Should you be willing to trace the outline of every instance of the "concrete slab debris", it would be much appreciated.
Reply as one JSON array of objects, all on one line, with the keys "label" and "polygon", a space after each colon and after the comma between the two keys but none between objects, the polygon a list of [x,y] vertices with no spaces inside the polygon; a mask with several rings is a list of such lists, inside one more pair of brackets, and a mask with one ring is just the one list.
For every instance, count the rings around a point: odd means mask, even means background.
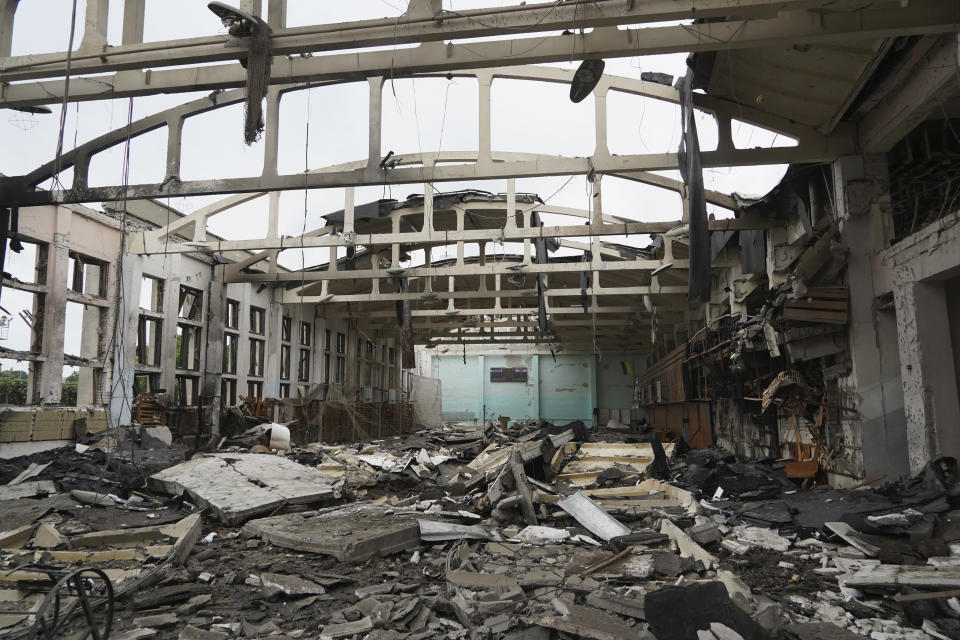
[{"label": "concrete slab debris", "polygon": [[566,498],[560,500],[556,503],[588,530],[603,539],[608,540],[613,538],[630,534],[631,530],[612,517],[593,501],[580,491]]},{"label": "concrete slab debris", "polygon": [[297,576],[272,573],[262,573],[260,576],[260,581],[263,588],[268,592],[280,592],[288,596],[321,595],[327,592],[323,586]]},{"label": "concrete slab debris", "polygon": [[163,470],[148,478],[148,486],[171,495],[179,495],[185,492],[201,506],[210,508],[223,523],[233,525],[238,524],[254,516],[272,511],[282,504],[313,504],[334,498],[333,479],[315,470],[282,457],[269,455],[220,453],[195,457],[191,460]]},{"label": "concrete slab debris", "polygon": [[325,640],[329,638],[333,640],[352,636],[369,632],[373,630],[373,622],[370,617],[365,617],[357,621],[338,624],[332,624],[326,625],[321,629],[320,638]]},{"label": "concrete slab debris", "polygon": [[296,513],[249,521],[243,529],[247,535],[258,536],[271,544],[299,551],[318,553],[332,556],[341,562],[358,563],[377,555],[382,556],[415,548],[420,542],[420,529],[415,518],[408,515],[393,513],[382,506],[364,505],[355,505],[314,512]]},{"label": "concrete slab debris", "polygon": [[14,485],[19,484],[28,479],[40,475],[53,462],[48,462],[43,464],[31,463],[29,467],[7,483],[9,485]]},{"label": "concrete slab debris", "polygon": [[16,484],[4,485],[0,486],[0,501],[13,500],[32,497],[40,495],[49,495],[57,492],[54,482],[49,480],[22,482]]},{"label": "concrete slab debris", "polygon": [[564,529],[541,526],[527,526],[516,535],[516,540],[534,544],[548,544],[561,542],[570,538],[570,532]]},{"label": "concrete slab debris", "polygon": [[494,529],[479,525],[460,525],[460,524],[420,519],[417,521],[421,540],[433,542],[451,540],[469,539],[499,541],[503,540],[502,536]]}]

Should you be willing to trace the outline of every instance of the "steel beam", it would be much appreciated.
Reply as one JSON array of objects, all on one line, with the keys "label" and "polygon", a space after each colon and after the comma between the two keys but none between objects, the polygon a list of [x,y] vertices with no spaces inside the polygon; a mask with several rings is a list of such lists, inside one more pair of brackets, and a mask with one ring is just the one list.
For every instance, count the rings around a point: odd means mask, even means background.
[{"label": "steel beam", "polygon": [[[275,51],[288,56],[275,58],[270,82],[280,84],[363,78],[374,76],[405,77],[414,74],[501,66],[505,64],[540,64],[590,58],[606,58],[789,45],[796,43],[817,43],[958,31],[958,19],[954,3],[941,0],[912,0],[909,4],[887,1],[852,10],[855,3],[841,3],[847,10],[783,10],[772,17],[725,20],[673,26],[625,29],[604,25],[599,16],[582,24],[594,27],[593,32],[464,44],[443,41],[458,37],[433,26],[426,28],[438,39],[430,43],[422,33],[409,41],[422,43],[417,47],[371,52],[304,57],[288,57],[323,45],[293,35],[290,44],[278,42]],[[198,53],[189,41],[176,41],[134,54],[131,61],[106,62],[128,70],[97,78],[72,78],[68,100],[109,99],[128,96],[241,87],[246,83],[246,71],[238,64],[141,71],[134,70],[161,64],[184,65],[198,59],[208,62],[242,57],[245,48],[222,49],[223,38],[204,40]],[[3,85],[0,106],[49,104],[63,100],[64,81],[53,80]],[[15,77],[38,73],[33,64],[43,59],[12,61],[6,58],[0,82],[8,82]],[[626,7],[646,4],[624,0],[618,4],[625,9],[620,24],[648,21],[652,18],[629,13]],[[501,29],[529,30],[536,21],[531,14],[520,21],[507,21]],[[688,16],[703,17],[698,1],[681,3]],[[50,77],[63,76],[64,68],[57,59],[43,72]],[[459,21],[478,35],[489,35],[489,29],[468,20]],[[577,2],[566,8],[569,13],[586,10],[592,3]],[[352,35],[348,32],[336,37],[344,47]],[[806,3],[805,7],[838,5],[833,2]],[[736,17],[737,9],[720,12],[725,17]],[[770,5],[799,5],[781,0]],[[378,43],[390,45],[395,42],[391,33],[387,41]],[[379,27],[389,33],[393,24]],[[169,48],[171,55],[161,54]],[[104,68],[96,64],[91,70]]]}]

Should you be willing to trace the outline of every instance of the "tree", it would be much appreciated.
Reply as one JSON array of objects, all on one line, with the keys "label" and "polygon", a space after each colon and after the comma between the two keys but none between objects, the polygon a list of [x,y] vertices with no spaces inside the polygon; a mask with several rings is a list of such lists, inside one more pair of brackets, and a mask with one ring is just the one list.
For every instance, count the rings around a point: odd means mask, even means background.
[{"label": "tree", "polygon": [[61,400],[60,404],[66,406],[76,406],[77,402],[77,394],[79,379],[79,371],[75,371],[63,379],[61,394]]},{"label": "tree", "polygon": [[21,370],[5,370],[0,372],[0,401],[4,404],[22,405],[26,404],[27,396],[28,376],[26,372]]}]

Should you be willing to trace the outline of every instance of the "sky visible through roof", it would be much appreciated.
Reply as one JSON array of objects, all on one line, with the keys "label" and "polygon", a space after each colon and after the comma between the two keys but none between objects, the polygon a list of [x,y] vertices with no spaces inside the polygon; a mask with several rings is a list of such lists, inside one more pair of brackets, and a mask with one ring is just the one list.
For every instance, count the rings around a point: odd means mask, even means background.
[{"label": "sky visible through roof", "polygon": [[[280,103],[279,172],[292,173],[366,158],[368,85],[361,82],[287,93]],[[382,151],[400,155],[437,150],[477,150],[478,88],[473,78],[386,81],[383,96]],[[566,85],[499,79],[492,84],[492,150],[589,157],[594,149],[593,97],[573,105]],[[188,118],[184,127],[181,180],[258,176],[263,162],[263,141],[248,147],[242,142],[242,104]],[[608,94],[608,145],[612,154],[675,152],[680,140],[679,107],[652,99],[613,92]],[[0,172],[9,175],[25,174],[55,157],[61,106],[52,104],[50,115],[32,117],[5,109],[0,115]],[[72,0],[34,0],[18,4],[12,55],[63,51],[67,48]],[[145,42],[226,33],[204,0],[149,0],[146,4]],[[680,219],[681,203],[678,194],[655,187],[607,177],[603,179],[603,212],[643,222]],[[403,13],[404,0],[289,0],[288,26],[395,17]],[[68,104],[63,146],[65,151],[127,123],[129,100],[121,99]],[[323,225],[321,215],[344,208],[342,188],[284,192],[281,196],[280,234],[292,236]],[[761,196],[780,181],[786,166],[704,169],[707,189]],[[228,239],[263,238],[266,232],[268,201],[264,196],[210,219],[209,231]],[[591,193],[584,176],[517,179],[516,191],[537,193],[552,205],[588,209]],[[165,128],[131,141],[130,183],[164,181],[166,134]],[[645,70],[680,76],[685,72],[685,53],[607,60],[606,74],[636,78]],[[29,350],[29,327],[17,314],[32,305],[31,295],[6,288],[1,304],[13,315],[7,348]],[[91,187],[123,183],[123,144],[93,158],[90,171]],[[208,91],[133,98],[133,120],[205,96]],[[789,144],[781,135],[735,122],[732,134],[737,147],[765,147]],[[358,204],[387,196],[400,199],[423,189],[413,184],[388,187],[360,187],[355,191]],[[291,269],[327,261],[327,250],[285,251],[279,263]],[[65,353],[79,353],[81,319],[79,305],[70,305],[66,322]],[[436,184],[440,192],[470,188],[505,193],[506,179]],[[5,270],[22,279],[32,279],[32,256],[8,251]],[[187,213],[224,196],[171,197],[165,204]],[[123,0],[110,0],[109,44],[119,44]],[[716,124],[710,116],[697,115],[703,150],[716,146]],[[444,10],[458,11],[509,4],[477,0],[443,0]],[[82,39],[85,1],[78,0],[75,48]],[[648,242],[647,236],[609,237],[609,241],[641,246]],[[487,247],[491,253],[515,252],[522,246],[510,244]],[[543,215],[545,224],[570,223],[567,217]],[[26,369],[26,364],[2,359],[1,368]],[[711,212],[722,218],[730,213],[712,206]],[[575,70],[577,61],[552,65]],[[70,186],[70,171],[63,173],[60,183]],[[676,179],[678,172],[661,172]]]}]

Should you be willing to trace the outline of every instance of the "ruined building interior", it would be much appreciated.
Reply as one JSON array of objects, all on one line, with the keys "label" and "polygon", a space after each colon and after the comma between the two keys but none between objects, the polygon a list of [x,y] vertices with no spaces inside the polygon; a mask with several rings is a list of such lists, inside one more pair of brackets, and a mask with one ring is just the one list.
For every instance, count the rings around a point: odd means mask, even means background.
[{"label": "ruined building interior", "polygon": [[960,638],[960,26],[959,0],[375,0],[324,2],[297,0],[0,0],[0,518],[0,636],[225,639],[231,637],[796,639]]}]

